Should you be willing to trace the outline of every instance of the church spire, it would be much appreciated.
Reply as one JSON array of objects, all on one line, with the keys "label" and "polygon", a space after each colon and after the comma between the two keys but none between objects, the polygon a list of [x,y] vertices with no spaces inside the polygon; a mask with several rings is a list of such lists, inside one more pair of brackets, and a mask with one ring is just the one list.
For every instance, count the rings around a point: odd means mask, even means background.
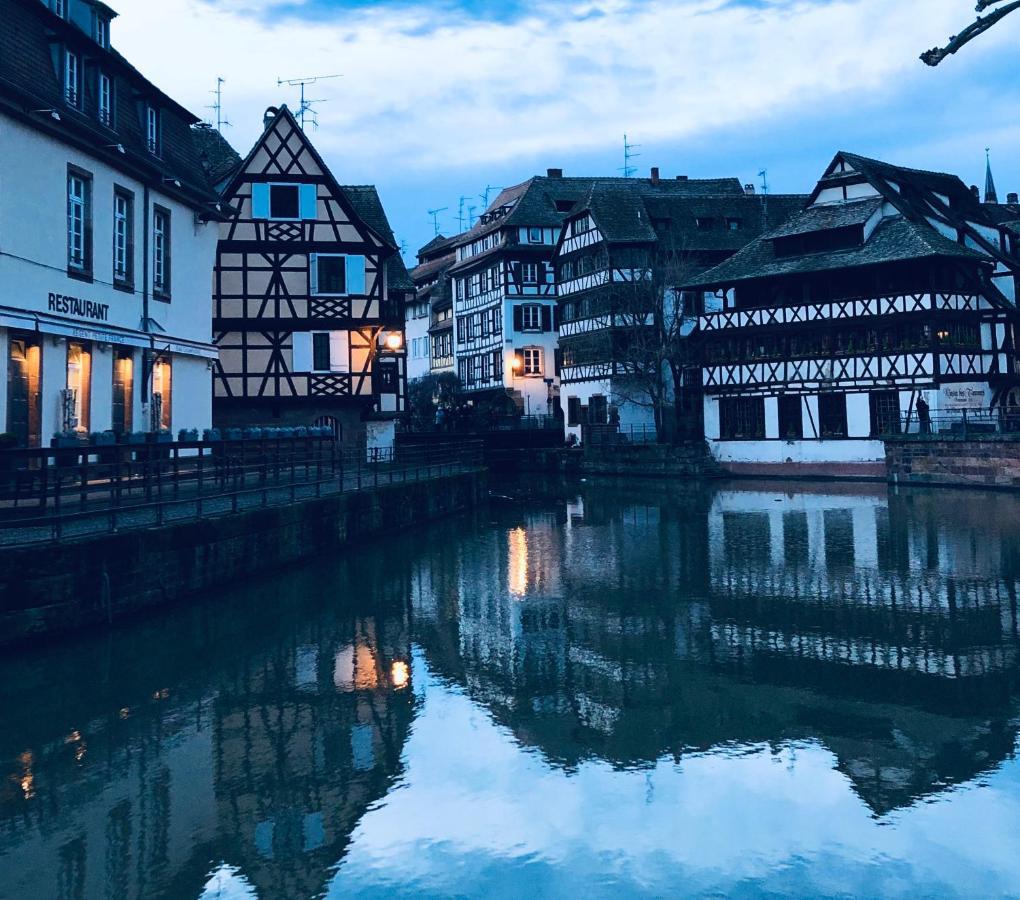
[{"label": "church spire", "polygon": [[984,202],[993,204],[998,203],[996,190],[990,164],[990,155],[989,148],[986,147],[986,176],[984,198]]}]

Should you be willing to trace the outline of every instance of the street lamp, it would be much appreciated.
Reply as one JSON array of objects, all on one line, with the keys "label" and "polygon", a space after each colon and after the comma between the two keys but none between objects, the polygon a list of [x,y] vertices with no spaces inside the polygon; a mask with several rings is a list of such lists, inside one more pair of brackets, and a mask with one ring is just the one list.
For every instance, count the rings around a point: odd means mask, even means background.
[{"label": "street lamp", "polygon": [[389,332],[384,339],[384,343],[387,349],[391,351],[397,351],[401,349],[403,342],[402,335],[398,332]]}]

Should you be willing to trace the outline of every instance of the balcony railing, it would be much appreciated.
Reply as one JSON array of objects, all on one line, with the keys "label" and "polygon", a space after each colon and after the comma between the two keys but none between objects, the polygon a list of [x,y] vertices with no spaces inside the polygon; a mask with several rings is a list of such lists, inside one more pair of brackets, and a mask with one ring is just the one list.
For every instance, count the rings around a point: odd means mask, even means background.
[{"label": "balcony railing", "polygon": [[976,439],[993,435],[1020,437],[1020,408],[1001,408],[997,409],[963,409],[956,411],[944,411],[933,415],[921,416],[915,411],[887,418],[878,424],[877,435],[885,439],[921,440]]}]

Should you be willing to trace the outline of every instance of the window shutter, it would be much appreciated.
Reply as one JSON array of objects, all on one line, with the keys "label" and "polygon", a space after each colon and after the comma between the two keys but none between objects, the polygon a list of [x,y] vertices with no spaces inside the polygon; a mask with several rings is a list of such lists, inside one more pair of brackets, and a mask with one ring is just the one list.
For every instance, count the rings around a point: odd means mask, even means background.
[{"label": "window shutter", "polygon": [[317,219],[317,188],[315,184],[303,184],[299,186],[300,194],[300,219],[313,220]]},{"label": "window shutter", "polygon": [[253,219],[268,219],[270,210],[269,201],[269,183],[256,183],[252,185],[252,215]]},{"label": "window shutter", "polygon": [[523,330],[523,307],[519,306],[513,306],[513,327],[515,331],[519,332]]},{"label": "window shutter", "polygon": [[559,304],[556,304],[552,309],[552,327],[554,331],[558,332],[560,327],[561,315]]},{"label": "window shutter", "polygon": [[346,268],[347,294],[364,295],[366,292],[365,257],[358,255],[346,256]]},{"label": "window shutter", "polygon": [[339,330],[329,332],[330,360],[330,369],[334,372],[349,372],[350,368],[349,359],[349,336],[347,331]]},{"label": "window shutter", "polygon": [[311,253],[309,256],[309,291],[311,295],[318,295],[318,275],[317,254]]},{"label": "window shutter", "polygon": [[560,374],[562,363],[562,352],[558,347],[554,351],[554,375],[558,377]]},{"label": "window shutter", "polygon": [[292,336],[292,363],[290,368],[291,372],[309,372],[312,368],[312,336],[310,332],[294,332]]},{"label": "window shutter", "polygon": [[548,332],[552,330],[552,312],[551,308],[547,306],[543,306],[541,309],[541,314],[542,332]]}]

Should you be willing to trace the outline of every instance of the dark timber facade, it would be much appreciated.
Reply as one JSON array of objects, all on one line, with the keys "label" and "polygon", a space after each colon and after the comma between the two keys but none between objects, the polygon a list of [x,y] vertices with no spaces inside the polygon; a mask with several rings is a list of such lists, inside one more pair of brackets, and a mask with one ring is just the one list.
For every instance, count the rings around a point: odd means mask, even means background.
[{"label": "dark timber facade", "polygon": [[355,446],[383,435],[404,406],[405,365],[402,304],[412,287],[374,187],[339,185],[287,107],[267,111],[265,132],[226,185],[223,197],[237,212],[221,230],[213,286],[214,339],[220,354],[214,377],[214,419],[220,427],[329,424],[345,444]]}]

